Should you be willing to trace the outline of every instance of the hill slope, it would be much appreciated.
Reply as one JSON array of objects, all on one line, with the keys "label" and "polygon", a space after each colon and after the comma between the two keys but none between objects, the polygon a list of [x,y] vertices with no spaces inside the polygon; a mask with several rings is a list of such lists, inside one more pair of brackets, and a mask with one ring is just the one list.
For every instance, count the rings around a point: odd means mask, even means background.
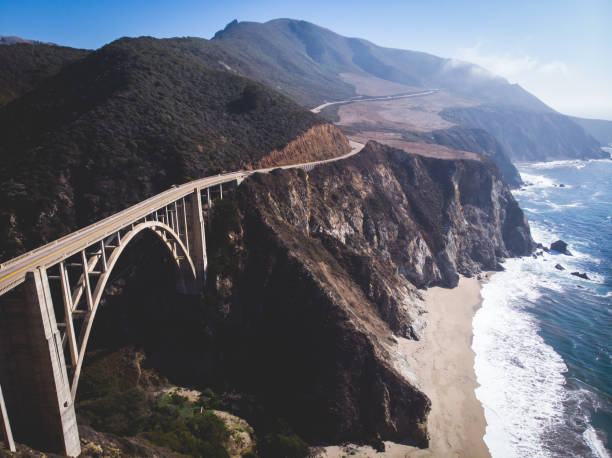
[{"label": "hill slope", "polygon": [[569,117],[556,113],[536,113],[524,110],[518,110],[502,107],[495,107],[482,105],[477,107],[457,108],[447,108],[440,113],[443,118],[456,123],[486,130],[499,141],[514,160],[537,161],[544,161],[562,158],[577,158],[584,159],[588,158],[607,157],[596,140],[585,132],[583,128]]},{"label": "hill slope", "polygon": [[[445,109],[462,108],[464,116],[454,118],[455,122],[470,128],[484,128],[491,136],[507,138],[517,131],[522,134],[512,143],[497,137],[512,159],[542,160],[540,140],[547,141],[546,158],[602,157],[598,143],[570,118],[560,115],[524,89],[490,73],[479,66],[451,59],[445,59],[425,53],[381,47],[362,39],[343,37],[331,31],[307,22],[289,19],[278,19],[264,23],[232,21],[211,40],[241,65],[236,71],[264,82],[282,91],[306,106],[312,107],[330,100],[345,100],[358,95],[383,95],[414,92],[423,88],[440,88],[448,96],[443,105],[435,105],[433,112],[438,113]],[[430,107],[410,111],[410,117],[420,130],[430,130],[430,116],[422,116]],[[504,120],[501,124],[493,126],[479,118],[480,105]],[[561,138],[549,141],[560,132],[566,132]]]},{"label": "hill slope", "polygon": [[[58,73],[62,67],[87,55],[88,51],[58,46],[54,46],[43,44],[35,45],[20,43],[0,47],[0,106],[4,105],[36,87],[45,79]],[[0,37],[0,42],[6,37]]]},{"label": "hill slope", "polygon": [[36,45],[55,45],[52,43],[47,43],[37,40],[26,39],[16,36],[6,36],[0,35],[0,45],[9,45],[21,43],[26,43]]},{"label": "hill slope", "polygon": [[592,136],[603,146],[612,144],[612,121],[608,120],[582,118],[572,117],[571,119],[582,127],[586,132]]},{"label": "hill slope", "polygon": [[278,19],[263,23],[233,21],[214,36],[213,41],[221,43],[227,52],[234,52],[257,67],[269,82],[275,81],[284,90],[302,103],[317,105],[326,99],[335,100],[358,95],[353,85],[344,81],[342,74],[360,74],[411,87],[444,87],[461,94],[474,96],[485,101],[516,105],[540,111],[552,111],[546,105],[517,85],[510,85],[504,78],[495,77],[482,68],[472,64],[446,59],[420,52],[380,47],[363,39],[344,37],[326,29],[307,22],[289,19]]},{"label": "hill slope", "polygon": [[312,129],[327,122],[280,94],[260,84],[242,77],[209,69],[201,58],[194,57],[191,40],[163,40],[141,38],[118,40],[65,67],[59,74],[42,82],[36,89],[0,109],[0,199],[3,203],[0,217],[3,234],[2,258],[49,240],[141,200],[174,184],[226,170],[234,170],[254,165],[274,151],[281,150],[295,139],[304,137],[311,142],[321,141],[327,145],[326,153],[331,156],[348,152],[348,142],[333,126],[309,136]]}]

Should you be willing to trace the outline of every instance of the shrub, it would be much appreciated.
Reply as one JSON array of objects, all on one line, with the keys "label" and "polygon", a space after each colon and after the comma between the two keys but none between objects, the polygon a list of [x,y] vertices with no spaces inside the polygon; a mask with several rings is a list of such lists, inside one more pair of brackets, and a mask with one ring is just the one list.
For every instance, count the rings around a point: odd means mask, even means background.
[{"label": "shrub", "polygon": [[267,434],[259,445],[259,452],[261,456],[272,458],[301,458],[309,456],[309,449],[308,444],[295,434]]}]

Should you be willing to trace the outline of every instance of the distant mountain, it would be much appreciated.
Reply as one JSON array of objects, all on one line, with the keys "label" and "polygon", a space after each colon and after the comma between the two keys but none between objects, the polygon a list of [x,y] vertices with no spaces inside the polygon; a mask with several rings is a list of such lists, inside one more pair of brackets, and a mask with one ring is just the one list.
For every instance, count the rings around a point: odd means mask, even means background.
[{"label": "distant mountain", "polygon": [[278,19],[263,23],[234,21],[215,34],[213,41],[222,43],[225,50],[250,63],[252,77],[262,76],[269,84],[282,90],[303,104],[315,106],[326,100],[336,100],[358,95],[355,87],[347,82],[342,74],[354,74],[370,76],[411,87],[448,88],[459,94],[471,96],[485,102],[509,105],[540,111],[552,111],[543,103],[517,85],[511,85],[504,79],[491,74],[481,67],[469,63],[446,59],[420,52],[380,47],[362,39],[344,37],[326,29],[305,21],[286,19]]},{"label": "distant mountain", "polygon": [[574,122],[578,124],[589,134],[599,141],[602,146],[612,145],[612,121],[608,120],[592,119],[585,118],[571,117]]},{"label": "distant mountain", "polygon": [[0,46],[0,106],[4,105],[36,87],[45,79],[58,73],[65,65],[75,61],[87,55],[89,51],[82,50],[65,47],[42,44],[34,46],[23,41],[9,46]]},{"label": "distant mountain", "polygon": [[481,105],[476,107],[467,107],[447,108],[441,111],[441,116],[445,119],[460,124],[483,129],[492,134],[505,148],[514,160],[525,161],[547,161],[563,158],[575,158],[584,159],[609,156],[601,151],[599,143],[591,136],[577,123],[567,116],[554,112],[541,113],[496,106]]},{"label": "distant mountain", "polygon": [[0,35],[0,45],[8,45],[20,43],[24,43],[36,45],[42,45],[40,44],[51,45],[55,45],[54,43],[44,42],[36,40],[25,39],[15,36],[4,36]]},{"label": "distant mountain", "polygon": [[[280,90],[306,106],[313,107],[326,101],[345,100],[360,95],[383,95],[412,92],[426,88],[441,89],[445,97],[442,103],[437,99],[435,114],[440,115],[446,108],[445,119],[468,128],[482,128],[499,140],[510,158],[518,160],[536,160],[581,157],[599,157],[601,153],[598,143],[571,119],[557,113],[530,93],[474,64],[434,56],[426,53],[380,47],[362,39],[344,37],[329,30],[304,21],[288,19],[278,19],[263,23],[233,21],[211,39],[227,57],[241,64],[232,70],[264,82]],[[411,112],[413,120],[420,111],[431,111],[430,107],[422,106]],[[370,126],[369,130],[389,131],[389,126]],[[494,114],[494,123],[480,117],[485,110],[487,116]],[[416,125],[417,130],[432,130],[428,124]],[[402,133],[405,129],[395,123],[393,129]],[[512,141],[506,141],[516,134],[517,138]],[[462,109],[460,114],[454,108]]]},{"label": "distant mountain", "polygon": [[[71,58],[82,56],[66,65],[55,75],[42,80],[35,88],[0,109],[0,226],[3,231],[0,247],[0,258],[31,248],[139,201],[172,185],[223,171],[257,166],[261,159],[274,166],[273,159],[301,153],[299,148],[287,146],[299,138],[301,146],[321,141],[321,147],[311,148],[330,157],[348,152],[348,144],[343,135],[322,118],[306,110],[285,96],[257,82],[208,67],[201,51],[207,46],[205,40],[140,38],[121,39],[88,54],[75,51]],[[287,154],[274,153],[287,147]],[[310,158],[297,156],[295,162]]]}]

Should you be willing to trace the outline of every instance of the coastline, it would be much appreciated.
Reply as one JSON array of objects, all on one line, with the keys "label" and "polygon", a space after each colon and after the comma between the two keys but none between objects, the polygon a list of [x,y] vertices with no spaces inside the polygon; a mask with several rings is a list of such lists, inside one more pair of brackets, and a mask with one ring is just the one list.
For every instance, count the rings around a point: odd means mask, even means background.
[{"label": "coastline", "polygon": [[357,456],[414,457],[437,457],[446,456],[478,458],[491,456],[484,441],[486,425],[483,407],[476,397],[475,390],[478,386],[474,366],[475,355],[471,347],[473,335],[472,322],[475,313],[482,304],[481,287],[491,276],[493,272],[482,272],[482,279],[460,277],[458,286],[451,289],[433,287],[424,292],[424,307],[427,311],[427,326],[422,340],[416,341],[398,337],[398,350],[403,355],[418,379],[420,388],[432,400],[432,407],[428,419],[428,430],[430,438],[430,448],[422,449],[385,441],[386,451],[380,454],[368,446],[358,446],[349,444],[341,446],[330,446],[320,449],[319,457],[337,458],[349,455]]}]

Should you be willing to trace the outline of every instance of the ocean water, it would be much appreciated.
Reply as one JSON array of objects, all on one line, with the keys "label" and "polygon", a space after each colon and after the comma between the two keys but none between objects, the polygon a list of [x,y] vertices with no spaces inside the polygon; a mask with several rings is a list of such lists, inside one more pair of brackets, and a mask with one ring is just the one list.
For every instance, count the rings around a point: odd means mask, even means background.
[{"label": "ocean water", "polygon": [[[547,246],[558,238],[566,241],[573,256],[552,253],[541,256],[506,260],[505,271],[495,274],[482,290],[483,303],[473,320],[475,361],[475,369],[479,384],[476,395],[483,405],[488,426],[484,439],[493,457],[610,457],[612,441],[612,160],[574,161],[524,163],[517,166],[527,186],[514,192],[530,223],[533,239]],[[583,280],[570,274],[575,271],[585,272],[591,280]],[[566,270],[555,269],[556,264],[562,265]]]}]

